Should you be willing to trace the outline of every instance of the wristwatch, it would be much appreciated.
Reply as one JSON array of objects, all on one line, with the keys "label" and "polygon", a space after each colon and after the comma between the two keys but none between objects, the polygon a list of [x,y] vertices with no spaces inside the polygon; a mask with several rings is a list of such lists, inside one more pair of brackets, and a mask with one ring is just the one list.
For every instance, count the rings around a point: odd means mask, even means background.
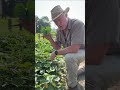
[{"label": "wristwatch", "polygon": [[55,55],[58,55],[58,51],[56,49],[55,51]]}]

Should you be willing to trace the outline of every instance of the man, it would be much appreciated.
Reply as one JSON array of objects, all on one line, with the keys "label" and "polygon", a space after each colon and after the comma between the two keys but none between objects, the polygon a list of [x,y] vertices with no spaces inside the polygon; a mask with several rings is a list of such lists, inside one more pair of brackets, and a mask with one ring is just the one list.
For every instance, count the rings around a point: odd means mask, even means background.
[{"label": "man", "polygon": [[[51,11],[52,21],[54,21],[54,22],[58,27],[56,38],[56,41],[53,40],[50,34],[49,34],[45,36],[44,37],[49,40],[51,44],[56,51],[52,52],[51,56],[51,60],[53,60],[54,59],[56,55],[64,55],[65,57],[66,66],[67,70],[67,81],[69,89],[70,90],[81,90],[79,89],[78,89],[78,85],[79,85],[77,81],[77,75],[78,67],[81,62],[85,60],[84,57],[85,59],[85,49],[84,51],[85,45],[85,29],[84,24],[80,21],[76,19],[72,19],[68,18],[67,14],[69,10],[69,7],[68,7],[64,10],[59,6],[61,5],[58,5],[54,7]],[[62,45],[65,48],[61,48]]]}]

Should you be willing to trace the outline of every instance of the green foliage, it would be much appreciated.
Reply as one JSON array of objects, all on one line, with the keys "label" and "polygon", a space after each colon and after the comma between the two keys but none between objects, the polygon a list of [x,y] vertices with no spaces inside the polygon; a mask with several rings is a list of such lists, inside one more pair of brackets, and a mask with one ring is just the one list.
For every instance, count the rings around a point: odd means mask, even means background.
[{"label": "green foliage", "polygon": [[23,3],[18,3],[15,5],[14,14],[14,15],[19,17],[23,17],[27,14],[26,13],[25,7]]},{"label": "green foliage", "polygon": [[31,20],[35,18],[35,17],[34,13],[35,15],[35,0],[28,0],[27,4],[26,5],[27,13],[27,17],[25,17],[29,20],[27,21],[33,21]]},{"label": "green foliage", "polygon": [[36,62],[35,67],[35,86],[36,90],[65,90],[65,71],[64,62],[62,62],[63,57],[59,57],[61,56],[55,58],[55,60],[53,61],[50,60],[50,56],[51,52],[53,52],[54,49],[51,46],[49,42],[45,39],[44,40],[41,36],[40,40],[37,40],[35,43],[35,64]]},{"label": "green foliage", "polygon": [[31,14],[35,12],[35,1],[33,0],[28,0],[26,7],[29,12],[30,14],[31,12]]},{"label": "green foliage", "polygon": [[44,16],[39,20],[40,22],[39,21],[40,25],[40,33],[43,33],[41,34],[46,35],[50,33],[51,31],[51,26],[49,22],[49,18],[47,16]]},{"label": "green foliage", "polygon": [[[33,53],[34,49],[34,37],[26,35],[21,32],[18,33],[20,34],[14,33],[11,32],[11,33],[8,34],[8,32],[5,36],[5,34],[1,35],[0,42],[0,88],[5,88],[9,86],[13,86],[17,88],[22,87],[29,87],[34,88],[34,51]],[[8,90],[8,88],[6,89]]]},{"label": "green foliage", "polygon": [[14,10],[14,16],[17,17],[18,17],[26,21],[31,22],[33,21],[35,17],[34,12],[35,14],[35,1],[33,0],[28,0],[25,5],[25,3],[16,3]]},{"label": "green foliage", "polygon": [[47,27],[41,26],[41,34],[42,32],[44,36],[45,35],[49,34],[51,30],[50,26],[45,26]]}]

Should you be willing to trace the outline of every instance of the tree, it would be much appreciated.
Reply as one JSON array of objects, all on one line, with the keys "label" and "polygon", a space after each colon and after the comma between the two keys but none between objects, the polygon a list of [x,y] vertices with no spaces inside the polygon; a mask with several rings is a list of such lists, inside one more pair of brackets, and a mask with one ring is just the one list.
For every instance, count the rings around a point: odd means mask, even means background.
[{"label": "tree", "polygon": [[36,14],[35,16],[35,22],[36,26],[35,24],[36,32],[36,33],[40,33],[40,27],[39,18]]}]

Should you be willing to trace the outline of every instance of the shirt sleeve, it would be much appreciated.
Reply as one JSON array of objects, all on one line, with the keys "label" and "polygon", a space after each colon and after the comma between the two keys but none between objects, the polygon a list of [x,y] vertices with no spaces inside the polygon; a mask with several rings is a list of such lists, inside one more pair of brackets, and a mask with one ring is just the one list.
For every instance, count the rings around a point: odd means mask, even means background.
[{"label": "shirt sleeve", "polygon": [[74,44],[86,45],[85,44],[85,28],[84,23],[83,23],[79,21],[75,21],[73,27],[71,28],[73,28],[71,40],[71,45]]}]

